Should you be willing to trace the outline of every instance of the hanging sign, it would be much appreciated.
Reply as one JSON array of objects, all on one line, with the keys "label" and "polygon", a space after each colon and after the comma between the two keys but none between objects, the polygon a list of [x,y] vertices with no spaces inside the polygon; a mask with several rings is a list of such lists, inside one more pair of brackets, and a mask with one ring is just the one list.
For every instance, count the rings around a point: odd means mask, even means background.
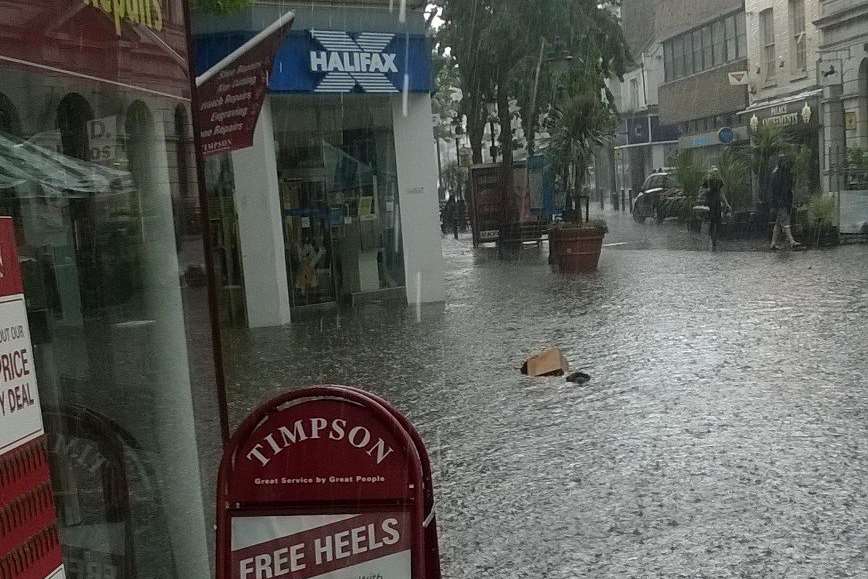
[{"label": "hanging sign", "polygon": [[0,217],[0,529],[0,578],[28,579],[59,578],[64,577],[45,443],[45,434],[43,426],[21,273],[16,248],[14,223],[11,217]]},{"label": "hanging sign", "polygon": [[293,15],[290,11],[215,65],[196,79],[197,88],[200,143],[204,156],[252,147],[255,127],[265,99],[269,76],[271,72],[275,55],[284,37],[292,25]]},{"label": "hanging sign", "polygon": [[419,454],[420,438],[394,410],[362,391],[338,386],[322,386],[285,394],[258,409],[243,423],[225,450],[218,480],[217,579],[251,579],[263,577],[350,579],[379,576],[385,579],[439,579],[439,560],[435,572],[431,546],[425,547],[433,517],[429,462]]}]

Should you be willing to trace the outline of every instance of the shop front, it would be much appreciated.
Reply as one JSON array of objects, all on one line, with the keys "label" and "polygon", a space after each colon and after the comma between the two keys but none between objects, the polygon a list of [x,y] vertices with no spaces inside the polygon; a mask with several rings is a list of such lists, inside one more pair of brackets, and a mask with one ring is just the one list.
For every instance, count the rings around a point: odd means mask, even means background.
[{"label": "shop front", "polygon": [[[202,447],[219,445],[220,433],[215,420],[215,366],[191,123],[185,16],[181,0],[120,3],[37,0],[0,3],[0,214],[13,218],[24,289],[66,577],[208,577],[207,518],[214,469]],[[15,513],[14,524],[24,525],[23,511]]]},{"label": "shop front", "polygon": [[[307,310],[375,300],[396,300],[410,303],[443,301],[442,266],[438,225],[436,154],[432,137],[430,93],[432,86],[430,43],[410,16],[404,24],[386,10],[364,9],[367,30],[339,30],[325,24],[347,9],[320,5],[316,11],[300,13],[275,58],[268,96],[251,148],[208,163],[231,165],[233,178],[232,204],[238,224],[227,229],[237,231],[238,271],[243,272],[232,285],[241,286],[247,323],[251,327],[283,324]],[[200,33],[195,37],[198,69],[203,71],[250,38],[254,30]],[[265,22],[271,16],[257,16],[250,20]],[[224,297],[240,290],[223,290]]]},{"label": "shop front", "polygon": [[795,158],[796,180],[795,200],[798,205],[820,191],[820,171],[823,147],[822,145],[823,131],[820,107],[821,90],[814,90],[769,101],[755,103],[740,114],[741,119],[749,126],[754,140],[761,131],[770,129],[779,133],[783,142],[788,145],[791,153]]}]

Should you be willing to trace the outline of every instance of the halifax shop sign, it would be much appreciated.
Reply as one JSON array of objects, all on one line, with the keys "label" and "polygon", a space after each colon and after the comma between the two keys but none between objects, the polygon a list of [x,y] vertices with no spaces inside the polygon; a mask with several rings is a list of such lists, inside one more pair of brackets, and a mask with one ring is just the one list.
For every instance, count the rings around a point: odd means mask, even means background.
[{"label": "halifax shop sign", "polygon": [[[412,92],[431,92],[433,85],[430,44],[426,36],[378,32],[350,32],[326,30],[306,30],[289,32],[277,53],[268,86],[271,92],[336,94],[343,93],[397,94],[405,90]],[[231,32],[199,36],[194,38],[197,74],[201,74],[252,37],[253,32]]]}]

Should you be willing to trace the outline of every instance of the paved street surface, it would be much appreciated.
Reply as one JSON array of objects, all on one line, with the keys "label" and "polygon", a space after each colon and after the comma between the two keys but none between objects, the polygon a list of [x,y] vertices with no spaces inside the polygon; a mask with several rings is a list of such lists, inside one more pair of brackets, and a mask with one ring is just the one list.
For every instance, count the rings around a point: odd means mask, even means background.
[{"label": "paved street surface", "polygon": [[[691,236],[675,223],[635,225],[627,214],[609,213],[608,243],[625,243],[604,249],[599,272],[569,279],[553,275],[546,264],[546,249],[526,248],[514,262],[498,261],[492,249],[473,251],[469,238],[445,239],[447,305],[417,309],[374,304],[340,317],[332,314],[285,328],[227,335],[232,420],[237,423],[252,407],[287,387],[321,383],[361,384],[389,398],[417,424],[428,443],[435,466],[444,577],[452,579],[684,576],[867,577],[868,569],[868,245],[793,253],[760,251],[757,243],[728,244],[711,254],[706,238]],[[573,366],[591,373],[592,381],[581,388],[557,378],[529,379],[517,371],[526,355],[550,345],[561,345]]]}]

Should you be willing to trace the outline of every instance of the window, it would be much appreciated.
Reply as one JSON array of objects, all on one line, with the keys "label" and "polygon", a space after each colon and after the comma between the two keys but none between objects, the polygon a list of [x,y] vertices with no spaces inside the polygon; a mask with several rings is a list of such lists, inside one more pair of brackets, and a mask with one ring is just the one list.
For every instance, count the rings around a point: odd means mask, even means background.
[{"label": "window", "polygon": [[630,79],[630,106],[632,110],[637,110],[640,108],[639,89],[639,84],[638,79]]},{"label": "window", "polygon": [[731,16],[725,19],[726,56],[726,61],[728,62],[736,59],[738,54],[737,47],[735,16]]},{"label": "window", "polygon": [[711,26],[707,26],[702,29],[702,31],[704,62],[704,69],[708,69],[714,66],[713,52],[712,33]]},{"label": "window", "polygon": [[746,17],[744,13],[740,13],[735,17],[737,30],[737,58],[743,58],[747,57],[746,21]]},{"label": "window", "polygon": [[674,78],[681,78],[685,73],[685,69],[684,46],[683,37],[677,37],[673,42],[674,64]]},{"label": "window", "polygon": [[690,76],[694,71],[693,57],[692,42],[692,38],[690,34],[683,35],[682,46],[684,61],[683,76]]},{"label": "window", "polygon": [[703,61],[703,57],[702,34],[701,30],[697,30],[692,33],[693,57],[693,72],[698,73],[704,70]]},{"label": "window", "polygon": [[762,48],[762,62],[763,72],[766,79],[773,79],[776,75],[776,54],[774,30],[774,18],[773,9],[768,9],[760,13],[760,40]]},{"label": "window", "polygon": [[790,11],[791,19],[790,26],[792,41],[792,47],[791,49],[793,72],[804,72],[807,67],[806,42],[804,0],[790,0]]},{"label": "window", "polygon": [[717,21],[712,26],[713,52],[713,61],[715,66],[723,65],[726,61],[725,49],[726,47],[725,42],[724,25],[724,21]]},{"label": "window", "polygon": [[673,41],[667,41],[664,45],[664,62],[665,78],[668,83],[670,81],[674,79],[673,72],[674,74],[673,65],[674,67],[673,58]]}]

